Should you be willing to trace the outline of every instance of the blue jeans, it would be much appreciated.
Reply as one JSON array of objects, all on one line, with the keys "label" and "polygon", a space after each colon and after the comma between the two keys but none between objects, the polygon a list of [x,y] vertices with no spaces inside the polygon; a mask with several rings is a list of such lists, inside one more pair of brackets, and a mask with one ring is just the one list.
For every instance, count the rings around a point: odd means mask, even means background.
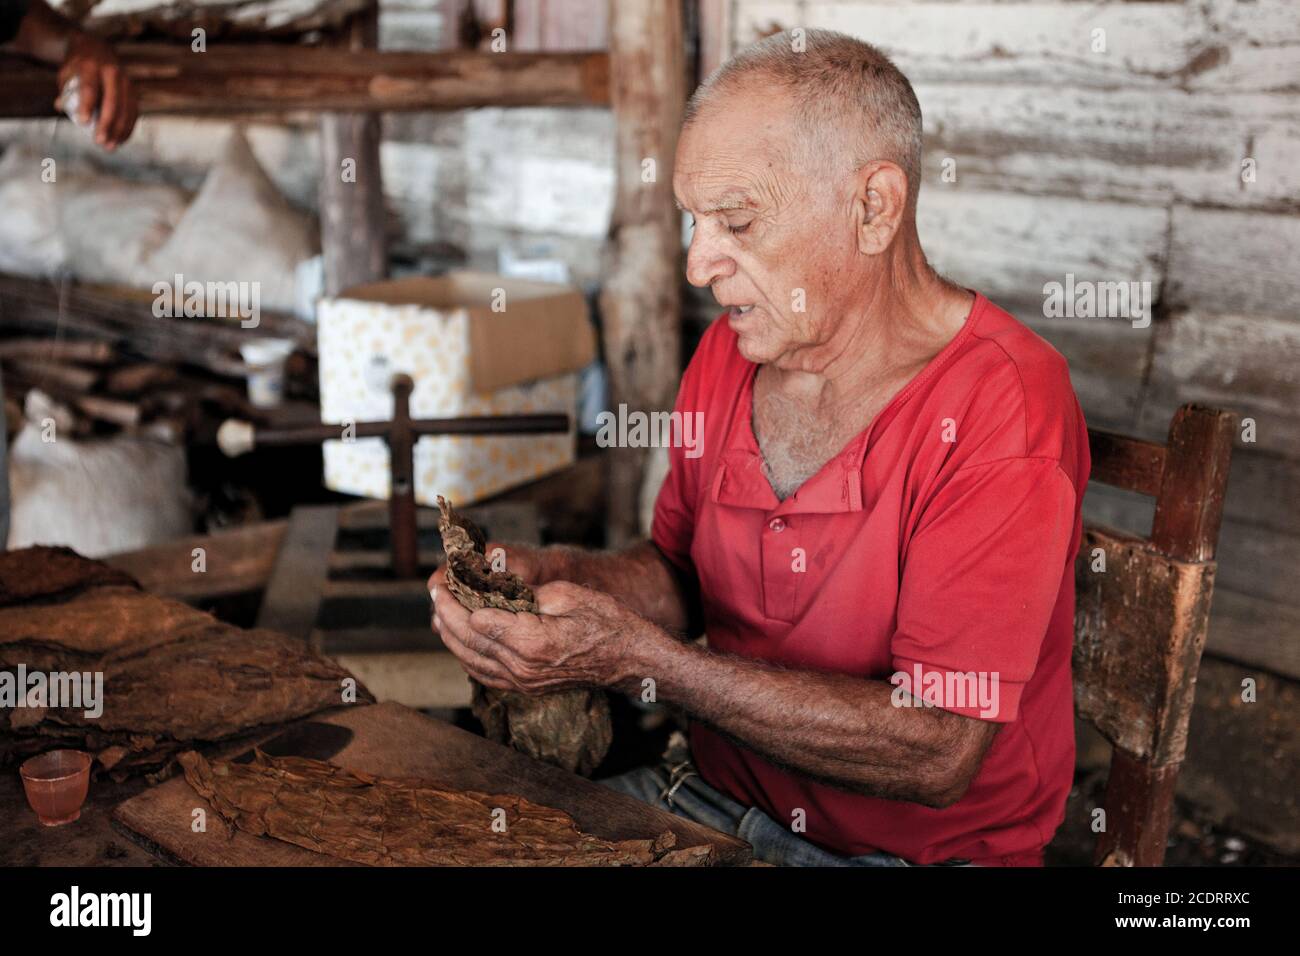
[{"label": "blue jeans", "polygon": [[606,787],[631,796],[660,809],[738,837],[752,845],[755,860],[781,866],[849,866],[904,867],[913,865],[898,857],[880,852],[847,858],[836,855],[802,838],[755,807],[746,808],[706,783],[688,761],[672,766],[642,767],[624,774],[598,781]]}]

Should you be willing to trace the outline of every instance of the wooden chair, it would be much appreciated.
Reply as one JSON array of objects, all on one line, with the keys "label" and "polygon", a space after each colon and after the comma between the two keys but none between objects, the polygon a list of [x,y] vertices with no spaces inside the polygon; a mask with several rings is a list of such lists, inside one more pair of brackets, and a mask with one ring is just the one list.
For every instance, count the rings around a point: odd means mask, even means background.
[{"label": "wooden chair", "polygon": [[1098,840],[1094,862],[1101,865],[1158,866],[1163,861],[1177,776],[1183,760],[1198,668],[1206,636],[1216,565],[1214,560],[1236,420],[1234,413],[1186,404],[1175,413],[1166,445],[1090,429],[1092,480],[1155,497],[1155,515],[1149,539],[1086,524],[1076,567],[1076,635],[1073,659],[1076,712],[1107,737],[1114,749],[1104,798],[1105,828]]}]

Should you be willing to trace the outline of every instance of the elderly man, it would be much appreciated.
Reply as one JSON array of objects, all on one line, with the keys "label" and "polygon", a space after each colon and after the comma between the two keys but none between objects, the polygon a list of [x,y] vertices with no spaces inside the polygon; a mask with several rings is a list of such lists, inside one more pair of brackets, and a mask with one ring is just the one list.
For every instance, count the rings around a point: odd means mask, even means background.
[{"label": "elderly man", "polygon": [[[707,330],[682,380],[676,411],[703,414],[703,454],[689,458],[676,448],[656,504],[651,541],[618,553],[509,548],[507,563],[537,586],[540,615],[463,611],[434,576],[435,626],[470,674],[487,685],[533,693],[582,684],[655,695],[691,715],[690,758],[618,777],[608,784],[749,840],[759,858],[779,863],[1035,865],[1060,822],[1073,768],[1071,677],[1073,566],[1089,464],[1086,430],[1062,357],[1004,311],[929,268],[914,221],[920,177],[921,112],[908,80],[875,48],[839,34],[808,30],[802,46],[781,33],[741,52],[695,92],[679,144],[673,182],[679,204],[695,221],[686,267],[689,282],[710,288],[726,312]],[[694,633],[699,609],[708,649],[679,639]]]}]

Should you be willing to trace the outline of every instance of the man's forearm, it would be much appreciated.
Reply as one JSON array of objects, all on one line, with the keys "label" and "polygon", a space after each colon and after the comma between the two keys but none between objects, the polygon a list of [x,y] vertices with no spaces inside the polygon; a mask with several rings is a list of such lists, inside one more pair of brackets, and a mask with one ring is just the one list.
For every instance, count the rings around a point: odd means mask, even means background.
[{"label": "man's forearm", "polygon": [[691,623],[691,597],[681,580],[655,546],[650,541],[643,541],[620,551],[592,551],[566,546],[552,546],[542,550],[542,581],[567,580],[613,595],[643,617],[676,634],[686,633]]},{"label": "man's forearm", "polygon": [[891,684],[842,675],[780,669],[760,662],[729,657],[673,640],[670,636],[649,628],[646,637],[636,640],[624,690],[639,693],[646,678],[654,679],[657,698],[684,707],[690,714],[778,764],[842,788],[874,796],[911,801],[934,807],[948,806],[961,797],[978,767],[998,725],[933,708],[895,707],[891,701]]}]

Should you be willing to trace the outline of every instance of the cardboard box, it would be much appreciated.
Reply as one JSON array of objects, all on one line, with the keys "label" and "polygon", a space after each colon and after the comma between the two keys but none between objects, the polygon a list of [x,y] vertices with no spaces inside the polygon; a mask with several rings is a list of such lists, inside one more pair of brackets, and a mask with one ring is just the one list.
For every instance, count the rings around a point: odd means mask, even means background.
[{"label": "cardboard box", "polygon": [[[584,296],[572,288],[481,273],[459,272],[435,278],[415,277],[358,286],[319,303],[317,318],[322,421],[332,425],[392,418],[391,377],[401,371],[414,378],[411,415],[418,418],[560,412],[576,417],[577,372],[595,358],[595,342]],[[505,436],[426,436],[418,441],[414,454],[416,499],[431,507],[440,493],[458,505],[467,504],[565,467],[574,461],[576,429],[565,434]],[[387,445],[380,439],[324,442],[325,485],[332,490],[375,498],[389,496],[390,474]]]}]

